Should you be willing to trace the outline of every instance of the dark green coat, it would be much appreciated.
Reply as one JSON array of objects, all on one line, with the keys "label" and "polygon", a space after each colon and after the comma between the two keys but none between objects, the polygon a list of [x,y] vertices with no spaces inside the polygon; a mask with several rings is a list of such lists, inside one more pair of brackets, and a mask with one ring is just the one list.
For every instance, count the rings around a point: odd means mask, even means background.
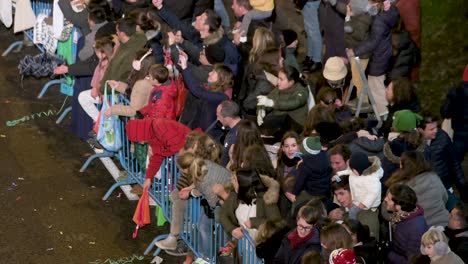
[{"label": "dark green coat", "polygon": [[132,69],[132,63],[135,57],[137,52],[142,49],[145,45],[147,40],[145,34],[137,32],[131,36],[129,40],[125,43],[121,43],[111,60],[109,65],[102,79],[100,89],[102,93],[104,90],[105,82],[108,80],[114,80],[119,81],[126,82],[130,73]]},{"label": "dark green coat", "polygon": [[[279,209],[277,204],[279,196],[279,189],[280,187],[278,182],[272,178],[267,176],[261,176],[261,179],[264,185],[268,187],[268,190],[264,193],[259,193],[256,202],[256,207],[257,209],[255,218],[250,218],[252,228],[258,228],[261,224],[267,220],[280,221],[281,217]],[[219,219],[225,232],[230,236],[235,228],[238,228],[240,225],[237,220],[235,213],[239,203],[236,191],[231,191],[227,200],[225,200],[221,208]]]},{"label": "dark green coat", "polygon": [[276,88],[268,94],[268,98],[272,99],[274,102],[272,113],[276,115],[288,114],[293,120],[299,124],[303,125],[306,119],[308,112],[308,103],[307,105],[309,95],[307,89],[299,83],[295,83],[294,86],[286,90],[280,90]]}]

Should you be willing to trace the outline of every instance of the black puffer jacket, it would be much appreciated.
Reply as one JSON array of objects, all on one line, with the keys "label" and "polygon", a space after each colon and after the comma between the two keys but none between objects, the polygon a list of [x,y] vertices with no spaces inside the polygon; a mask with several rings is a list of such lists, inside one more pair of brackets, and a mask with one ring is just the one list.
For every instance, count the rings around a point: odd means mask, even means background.
[{"label": "black puffer jacket", "polygon": [[438,129],[435,139],[432,140],[429,147],[430,151],[430,159],[433,164],[434,169],[442,181],[445,187],[448,189],[454,184],[461,190],[466,186],[466,182],[464,177],[464,173],[462,169],[460,164],[456,158],[451,140],[446,132],[441,129]]},{"label": "black puffer jacket", "polygon": [[468,134],[468,82],[464,81],[459,83],[459,84],[451,89],[447,95],[447,97],[441,109],[441,116],[444,118],[451,118],[452,128],[457,132],[463,132]]},{"label": "black puffer jacket", "polygon": [[302,157],[303,162],[299,165],[297,178],[293,190],[293,194],[297,196],[303,191],[305,191],[309,194],[313,196],[320,196],[330,198],[330,194],[332,170],[328,156],[325,151],[321,151],[319,154],[315,155],[307,154]]},{"label": "black puffer jacket", "polygon": [[384,74],[387,70],[389,66],[391,55],[392,57],[392,39],[391,30],[398,20],[399,12],[393,5],[388,11],[382,12],[376,15],[372,24],[371,31],[369,38],[354,49],[355,56],[361,56],[367,53],[372,53],[369,63],[368,70],[368,74],[374,76],[379,76]]},{"label": "black puffer jacket", "polygon": [[267,95],[276,87],[267,79],[267,73],[263,69],[255,67],[254,65],[249,65],[246,71],[239,97],[242,107],[242,111],[244,115],[256,116],[257,100],[257,95]]},{"label": "black puffer jacket", "polygon": [[394,79],[398,77],[410,77],[412,69],[420,63],[421,57],[420,50],[412,40],[409,31],[403,31],[399,33],[394,33],[392,36],[394,55],[391,60],[390,73],[390,78]]}]

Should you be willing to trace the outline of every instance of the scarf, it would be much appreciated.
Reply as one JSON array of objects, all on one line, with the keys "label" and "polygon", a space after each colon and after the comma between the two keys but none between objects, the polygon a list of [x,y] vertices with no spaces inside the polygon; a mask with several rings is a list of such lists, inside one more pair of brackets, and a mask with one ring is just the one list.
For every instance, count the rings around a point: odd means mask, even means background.
[{"label": "scarf", "polygon": [[287,237],[291,244],[291,248],[292,250],[296,249],[299,245],[300,244],[304,243],[309,240],[311,239],[315,232],[315,229],[313,229],[310,233],[310,234],[305,237],[301,238],[298,234],[297,229],[294,230],[294,231],[290,233]]},{"label": "scarf", "polygon": [[413,211],[409,212],[402,211],[400,212],[394,212],[392,216],[391,217],[391,221],[392,227],[395,227],[395,225],[402,221],[406,219],[420,209],[418,208],[420,207],[416,207]]},{"label": "scarf", "polygon": [[289,159],[286,154],[283,154],[281,159],[283,163],[286,167],[295,167],[300,159],[297,158]]}]

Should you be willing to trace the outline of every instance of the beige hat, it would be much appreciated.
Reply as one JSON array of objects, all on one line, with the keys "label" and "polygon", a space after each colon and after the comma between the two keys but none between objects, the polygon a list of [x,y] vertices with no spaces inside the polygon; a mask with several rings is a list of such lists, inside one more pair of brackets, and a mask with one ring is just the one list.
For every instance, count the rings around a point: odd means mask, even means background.
[{"label": "beige hat", "polygon": [[346,77],[347,73],[347,69],[342,58],[335,56],[336,57],[331,57],[326,61],[325,66],[323,72],[323,76],[328,80],[333,81],[337,81],[342,79]]}]

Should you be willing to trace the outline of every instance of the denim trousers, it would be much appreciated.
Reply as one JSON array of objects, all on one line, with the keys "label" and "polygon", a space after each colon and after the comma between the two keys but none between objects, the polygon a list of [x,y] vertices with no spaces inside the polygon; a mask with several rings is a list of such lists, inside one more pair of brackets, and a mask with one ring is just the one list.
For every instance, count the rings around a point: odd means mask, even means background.
[{"label": "denim trousers", "polygon": [[308,1],[302,10],[302,13],[304,21],[304,28],[306,32],[307,36],[307,56],[311,58],[315,62],[321,62],[322,58],[322,37],[320,31],[318,12],[321,1],[314,1],[312,2]]}]

